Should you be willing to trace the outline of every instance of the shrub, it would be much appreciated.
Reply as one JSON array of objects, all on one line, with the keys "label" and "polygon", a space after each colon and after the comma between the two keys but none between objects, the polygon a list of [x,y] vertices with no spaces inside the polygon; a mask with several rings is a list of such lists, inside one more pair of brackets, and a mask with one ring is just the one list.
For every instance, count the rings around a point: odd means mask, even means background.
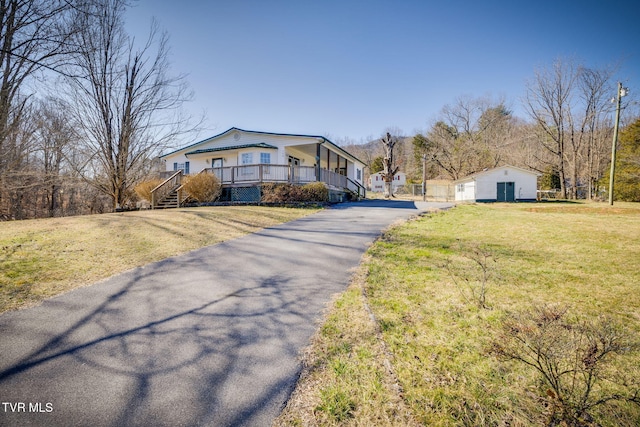
[{"label": "shrub", "polygon": [[269,203],[280,203],[300,201],[301,196],[300,187],[289,184],[280,184],[271,183],[262,185],[262,192],[261,201]]},{"label": "shrub", "polygon": [[587,426],[598,425],[592,423],[592,416],[599,407],[624,402],[640,406],[640,384],[637,379],[628,377],[619,363],[625,354],[637,351],[638,344],[630,340],[630,335],[620,324],[605,316],[589,320],[567,319],[567,308],[555,305],[536,307],[531,311],[512,315],[504,321],[501,335],[494,341],[492,349],[497,356],[522,363],[536,370],[545,384],[540,394],[546,398],[547,425]]},{"label": "shrub", "polygon": [[481,309],[489,309],[490,307],[487,302],[487,294],[492,283],[492,279],[495,274],[496,266],[495,268],[496,260],[489,248],[476,244],[471,244],[466,247],[459,243],[459,251],[462,255],[455,260],[448,258],[445,264],[445,267],[449,273],[454,283],[467,303],[474,303]]},{"label": "shrub", "polygon": [[151,202],[151,191],[156,187],[164,181],[157,178],[153,179],[146,180],[140,183],[136,186],[134,190],[137,196],[141,199],[148,200],[146,201]]},{"label": "shrub", "polygon": [[264,184],[262,187],[262,194],[261,201],[268,203],[306,202],[323,202],[328,201],[329,195],[327,187],[322,183],[317,182],[308,184],[301,186],[290,184],[279,183],[279,184],[274,183]]},{"label": "shrub", "polygon": [[329,199],[329,191],[325,184],[318,182],[306,184],[302,188],[303,196],[305,200],[303,201],[322,202],[327,202]]},{"label": "shrub", "polygon": [[183,186],[183,188],[191,198],[200,203],[205,203],[213,201],[220,196],[222,189],[221,183],[215,175],[206,173],[199,173],[199,174],[186,177]]}]

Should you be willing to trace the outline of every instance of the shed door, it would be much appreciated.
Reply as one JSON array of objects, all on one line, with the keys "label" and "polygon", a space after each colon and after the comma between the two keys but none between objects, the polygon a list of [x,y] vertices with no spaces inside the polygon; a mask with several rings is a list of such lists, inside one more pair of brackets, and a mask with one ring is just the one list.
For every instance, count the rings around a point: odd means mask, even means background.
[{"label": "shed door", "polygon": [[497,202],[515,202],[515,187],[514,182],[497,182]]}]

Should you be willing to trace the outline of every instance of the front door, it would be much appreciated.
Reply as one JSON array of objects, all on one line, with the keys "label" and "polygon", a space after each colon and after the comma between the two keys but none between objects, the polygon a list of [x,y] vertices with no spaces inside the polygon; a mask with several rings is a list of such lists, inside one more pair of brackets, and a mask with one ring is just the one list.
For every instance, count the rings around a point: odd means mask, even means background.
[{"label": "front door", "polygon": [[212,158],[211,162],[213,173],[222,183],[223,181],[223,158]]},{"label": "front door", "polygon": [[497,202],[515,202],[515,187],[514,182],[497,182]]},{"label": "front door", "polygon": [[298,182],[299,176],[299,171],[300,159],[292,156],[288,156],[289,170],[289,182],[293,183]]},{"label": "front door", "polygon": [[289,156],[288,159],[289,165],[292,166],[299,166],[300,164],[300,159],[297,158],[292,156]]}]

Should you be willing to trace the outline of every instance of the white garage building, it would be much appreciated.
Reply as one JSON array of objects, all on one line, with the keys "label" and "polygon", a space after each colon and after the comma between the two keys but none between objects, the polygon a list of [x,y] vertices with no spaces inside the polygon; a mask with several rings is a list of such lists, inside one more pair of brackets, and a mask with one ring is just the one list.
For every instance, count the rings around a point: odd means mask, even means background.
[{"label": "white garage building", "polygon": [[537,172],[524,169],[512,166],[507,165],[500,167],[480,172],[455,181],[455,201],[482,202],[511,202],[534,201],[537,199],[537,178],[542,175]]}]

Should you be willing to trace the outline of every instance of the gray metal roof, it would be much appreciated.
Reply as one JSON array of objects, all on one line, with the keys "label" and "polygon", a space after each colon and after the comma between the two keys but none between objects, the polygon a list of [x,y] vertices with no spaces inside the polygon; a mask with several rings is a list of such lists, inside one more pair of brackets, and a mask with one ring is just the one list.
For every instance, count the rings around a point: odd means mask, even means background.
[{"label": "gray metal roof", "polygon": [[[259,134],[279,136],[289,136],[307,138],[319,140],[320,143],[325,144],[332,147],[333,150],[341,152],[342,155],[354,161],[360,162],[361,164],[366,165],[363,161],[354,156],[325,137],[317,135],[294,134],[288,133],[281,133],[265,132],[248,130],[232,127],[224,132],[179,149],[173,151],[169,153],[160,156],[161,159],[189,148],[209,142],[221,136],[229,133],[233,131],[238,131],[253,134]],[[225,147],[220,149],[208,149],[196,150],[185,153],[190,154],[212,152],[229,149],[229,147]],[[272,149],[276,147],[268,147]],[[212,150],[210,151],[204,151],[206,150]]]},{"label": "gray metal roof", "polygon": [[184,154],[189,155],[206,153],[235,150],[247,148],[258,148],[273,149],[277,149],[277,147],[264,143],[259,143],[255,144],[249,144],[233,146],[202,149],[191,151]]}]

